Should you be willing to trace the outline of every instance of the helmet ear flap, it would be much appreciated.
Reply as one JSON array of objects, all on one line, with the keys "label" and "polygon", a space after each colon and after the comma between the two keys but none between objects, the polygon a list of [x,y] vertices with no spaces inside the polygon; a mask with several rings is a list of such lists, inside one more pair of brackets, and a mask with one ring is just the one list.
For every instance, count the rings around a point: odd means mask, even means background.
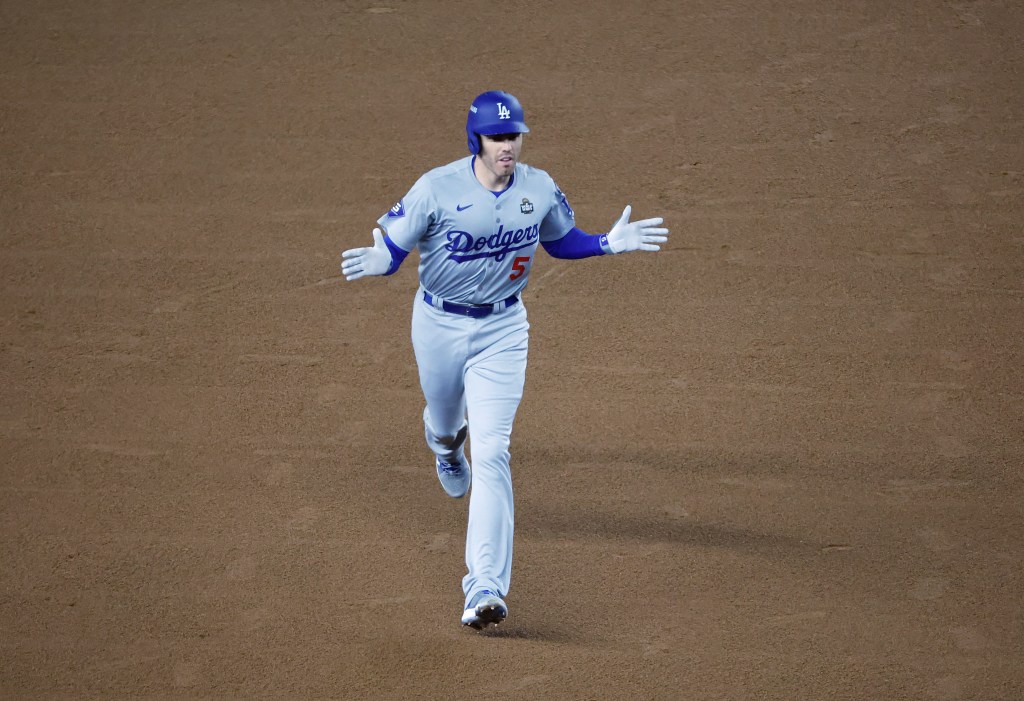
[{"label": "helmet ear flap", "polygon": [[469,151],[472,155],[478,155],[481,149],[480,139],[478,135],[471,131],[467,130],[468,140],[467,144]]}]

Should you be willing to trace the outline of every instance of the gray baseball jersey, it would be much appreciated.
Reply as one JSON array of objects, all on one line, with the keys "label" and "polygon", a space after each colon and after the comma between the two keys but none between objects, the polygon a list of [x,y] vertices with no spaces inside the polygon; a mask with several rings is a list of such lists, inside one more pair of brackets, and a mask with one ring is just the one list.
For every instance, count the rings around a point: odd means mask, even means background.
[{"label": "gray baseball jersey", "polygon": [[497,196],[478,181],[473,172],[473,157],[469,156],[429,171],[418,180],[404,198],[379,220],[379,224],[395,244],[408,251],[418,248],[420,256],[419,275],[421,286],[432,294],[448,301],[466,304],[490,304],[520,293],[525,288],[538,243],[560,239],[574,227],[574,214],[565,197],[545,171],[517,162],[511,186]]}]

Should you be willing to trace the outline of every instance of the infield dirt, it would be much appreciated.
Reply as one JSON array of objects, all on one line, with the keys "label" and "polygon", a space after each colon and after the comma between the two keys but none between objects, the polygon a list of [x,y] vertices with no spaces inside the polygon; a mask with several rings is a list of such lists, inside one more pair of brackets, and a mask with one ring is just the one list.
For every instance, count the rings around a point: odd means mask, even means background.
[{"label": "infield dirt", "polygon": [[[629,2],[485,4],[462,2],[9,1],[0,5],[0,631],[0,697],[8,699],[150,698],[926,700],[1018,701],[1024,697],[1024,479],[1024,357],[1024,97],[1023,6],[1017,2]],[[465,109],[475,94],[494,87],[519,96],[531,127],[522,157],[554,175],[586,231],[606,231],[628,202],[638,217],[665,216],[673,237],[663,252],[570,262],[539,255],[525,299],[532,325],[531,360],[512,445],[518,531],[509,621],[488,635],[459,628],[466,501],[450,501],[439,487],[421,433],[422,402],[408,334],[416,256],[393,277],[345,284],[338,271],[340,251],[368,243],[373,222],[426,170],[463,155]]]}]

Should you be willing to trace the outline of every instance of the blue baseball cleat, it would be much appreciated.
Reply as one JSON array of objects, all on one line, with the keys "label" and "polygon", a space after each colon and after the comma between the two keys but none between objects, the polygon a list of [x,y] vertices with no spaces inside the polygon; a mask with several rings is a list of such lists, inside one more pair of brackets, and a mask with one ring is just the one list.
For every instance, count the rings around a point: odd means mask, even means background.
[{"label": "blue baseball cleat", "polygon": [[446,493],[452,498],[461,498],[469,491],[472,479],[470,465],[463,453],[456,461],[452,462],[443,461],[436,457],[436,467],[439,480]]},{"label": "blue baseball cleat", "polygon": [[481,590],[473,596],[463,613],[461,620],[463,625],[477,630],[483,630],[489,626],[501,623],[508,615],[508,608],[504,601],[491,590]]}]

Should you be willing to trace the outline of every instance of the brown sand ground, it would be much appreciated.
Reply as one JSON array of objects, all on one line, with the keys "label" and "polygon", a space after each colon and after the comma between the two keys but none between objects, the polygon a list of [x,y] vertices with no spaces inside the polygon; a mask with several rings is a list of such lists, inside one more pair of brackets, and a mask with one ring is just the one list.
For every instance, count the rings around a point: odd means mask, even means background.
[{"label": "brown sand ground", "polygon": [[[10,0],[0,3],[0,447],[0,698],[691,699],[910,699],[1010,701],[1024,698],[1024,382],[1021,378],[1024,281],[1024,6],[1012,0],[633,2],[483,4],[457,1]],[[476,93],[495,86],[518,94],[533,126],[523,157],[555,175],[587,231],[605,231],[628,201],[639,216],[665,215],[674,237],[663,253],[568,262],[539,257],[526,298],[533,328],[527,390],[512,440],[518,535],[510,620],[488,636],[458,626],[466,502],[443,496],[421,437],[419,392],[408,329],[416,259],[391,278],[345,284],[338,276],[339,251],[368,241],[373,222],[427,169],[462,155],[465,106]]]}]

